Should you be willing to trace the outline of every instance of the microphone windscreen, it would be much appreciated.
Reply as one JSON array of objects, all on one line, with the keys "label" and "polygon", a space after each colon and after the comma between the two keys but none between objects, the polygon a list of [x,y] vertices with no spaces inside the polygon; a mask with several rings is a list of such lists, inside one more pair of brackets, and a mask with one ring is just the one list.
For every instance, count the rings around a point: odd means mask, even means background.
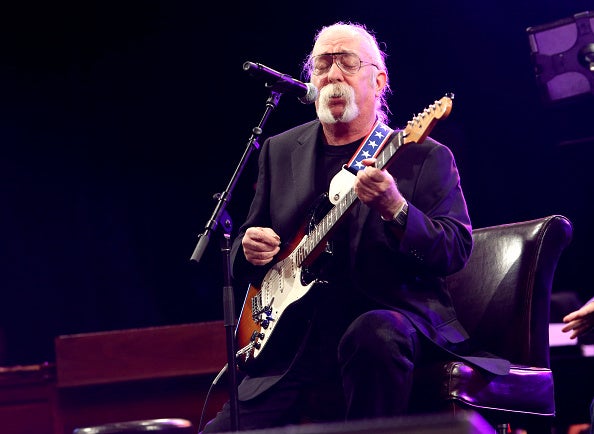
[{"label": "microphone windscreen", "polygon": [[317,98],[318,94],[318,90],[316,86],[315,86],[311,83],[305,83],[307,87],[307,93],[303,96],[299,98],[299,101],[303,103],[304,104],[310,104],[315,102]]}]

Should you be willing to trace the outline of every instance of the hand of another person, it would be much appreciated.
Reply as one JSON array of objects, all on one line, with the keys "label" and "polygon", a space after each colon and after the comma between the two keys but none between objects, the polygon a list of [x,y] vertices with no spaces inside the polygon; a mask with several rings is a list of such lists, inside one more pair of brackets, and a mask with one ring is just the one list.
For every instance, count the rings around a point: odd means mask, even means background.
[{"label": "hand of another person", "polygon": [[594,328],[594,300],[590,300],[579,309],[570,313],[563,318],[563,322],[568,324],[562,328],[562,332],[572,332],[570,338],[572,339],[581,336]]},{"label": "hand of another person", "polygon": [[270,262],[280,250],[280,238],[271,228],[255,227],[249,227],[246,231],[242,239],[242,244],[245,257],[252,265],[264,265]]},{"label": "hand of another person", "polygon": [[375,167],[376,158],[363,159],[361,163],[367,166],[363,169],[358,171],[354,186],[354,191],[362,202],[379,212],[385,219],[390,220],[398,209],[402,206],[405,200],[398,189],[395,180],[389,172]]}]

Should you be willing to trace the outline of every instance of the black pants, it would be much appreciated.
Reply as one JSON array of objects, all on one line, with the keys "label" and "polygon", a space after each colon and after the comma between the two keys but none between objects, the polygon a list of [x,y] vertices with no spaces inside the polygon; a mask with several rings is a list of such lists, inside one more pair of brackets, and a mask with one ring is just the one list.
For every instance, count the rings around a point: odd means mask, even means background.
[{"label": "black pants", "polygon": [[[328,348],[324,335],[324,328],[317,328],[311,339],[316,344],[308,347],[293,369],[272,387],[251,400],[239,402],[239,430],[261,429],[300,423],[306,418],[312,391],[318,388],[319,382],[327,378],[338,380],[342,387],[334,392],[334,400],[327,399],[315,405],[325,405],[342,409],[342,413],[331,416],[334,420],[350,420],[368,418],[397,416],[406,412],[411,391],[414,365],[421,356],[421,344],[430,344],[419,336],[412,323],[404,315],[388,310],[371,310],[357,317],[347,328],[336,347]],[[228,402],[206,426],[203,433],[225,432],[230,430],[230,407]],[[335,355],[334,364],[320,354],[329,351]]]}]

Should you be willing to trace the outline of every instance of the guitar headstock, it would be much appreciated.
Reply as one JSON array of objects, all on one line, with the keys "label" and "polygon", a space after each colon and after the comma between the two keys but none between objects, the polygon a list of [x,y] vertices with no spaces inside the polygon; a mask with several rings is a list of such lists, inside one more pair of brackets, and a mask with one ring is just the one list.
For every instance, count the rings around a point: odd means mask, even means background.
[{"label": "guitar headstock", "polygon": [[419,143],[425,140],[430,133],[437,121],[448,116],[451,111],[452,107],[453,94],[447,94],[443,97],[430,105],[408,122],[404,130],[404,143],[412,142]]}]

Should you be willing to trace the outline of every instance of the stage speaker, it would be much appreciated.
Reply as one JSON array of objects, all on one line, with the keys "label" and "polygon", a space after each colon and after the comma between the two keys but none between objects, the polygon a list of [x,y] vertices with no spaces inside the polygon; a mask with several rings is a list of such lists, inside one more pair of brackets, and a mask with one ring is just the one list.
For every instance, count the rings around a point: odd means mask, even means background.
[{"label": "stage speaker", "polygon": [[483,419],[478,413],[470,411],[461,411],[456,414],[442,413],[405,416],[401,417],[348,422],[317,424],[292,425],[286,427],[261,430],[252,430],[242,431],[243,434],[374,434],[494,434],[494,428]]},{"label": "stage speaker", "polygon": [[555,103],[561,101],[567,101],[581,97],[592,96],[594,92],[594,11],[586,11],[554,22],[527,28],[531,52],[531,58],[543,101],[547,103]]}]

